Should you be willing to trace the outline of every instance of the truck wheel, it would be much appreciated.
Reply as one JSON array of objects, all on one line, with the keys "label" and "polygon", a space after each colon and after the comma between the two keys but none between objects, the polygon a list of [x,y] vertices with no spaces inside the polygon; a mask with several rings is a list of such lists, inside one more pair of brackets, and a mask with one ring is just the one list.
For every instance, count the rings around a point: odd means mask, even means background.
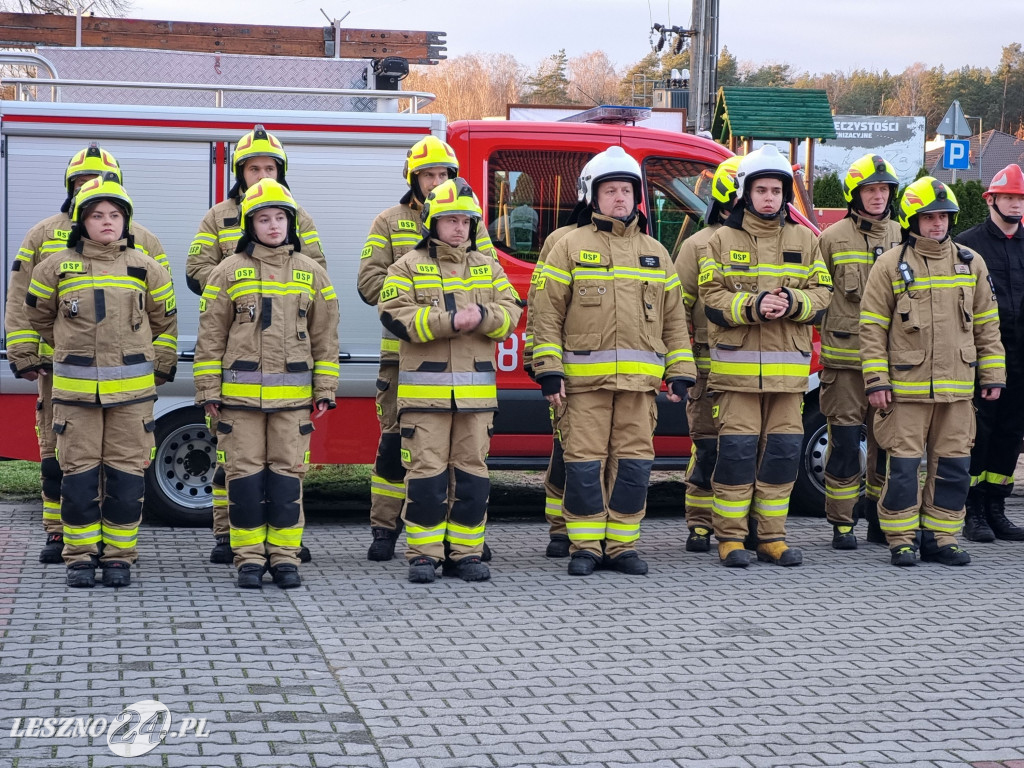
[{"label": "truck wheel", "polygon": [[181,526],[210,526],[212,522],[212,483],[216,462],[216,446],[206,425],[203,412],[197,408],[182,408],[168,414],[158,420],[155,432],[156,455],[146,473],[145,510],[167,524]]},{"label": "truck wheel", "polygon": [[[826,454],[829,440],[826,421],[816,398],[806,400],[803,421],[804,431],[799,472],[791,498],[790,509],[792,514],[825,517],[825,482],[824,475]],[[866,434],[862,434],[860,448],[862,472],[866,462]]]}]

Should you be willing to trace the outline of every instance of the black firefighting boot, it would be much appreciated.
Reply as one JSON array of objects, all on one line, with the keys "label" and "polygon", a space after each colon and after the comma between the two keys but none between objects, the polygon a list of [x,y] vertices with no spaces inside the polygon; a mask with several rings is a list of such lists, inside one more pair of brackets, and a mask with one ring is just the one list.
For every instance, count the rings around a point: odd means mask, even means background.
[{"label": "black firefighting boot", "polygon": [[696,526],[689,529],[689,534],[685,544],[685,551],[690,552],[709,552],[711,544],[710,539],[711,532],[708,528],[701,526]]},{"label": "black firefighting boot", "polygon": [[916,566],[917,562],[917,552],[914,546],[908,545],[901,545],[891,549],[891,565],[898,567],[909,567]]},{"label": "black firefighting boot", "polygon": [[371,530],[373,540],[367,552],[367,559],[371,561],[390,561],[394,556],[398,534],[397,529],[390,529],[382,527],[372,527]]},{"label": "black firefighting boot", "polygon": [[996,497],[991,494],[987,494],[984,503],[985,518],[996,539],[1008,541],[1024,541],[1024,529],[1014,524],[1005,515],[1005,498],[1001,496]]},{"label": "black firefighting boot", "polygon": [[569,556],[570,544],[568,536],[563,534],[555,534],[551,536],[545,552],[547,558],[564,558]]},{"label": "black firefighting boot", "polygon": [[475,555],[469,555],[459,560],[455,565],[455,575],[465,581],[485,581],[490,579],[490,574],[489,567],[481,561],[481,558]]},{"label": "black firefighting boot", "polygon": [[854,532],[854,526],[845,524],[838,525],[834,524],[832,529],[834,529],[831,547],[836,550],[856,550],[858,545],[856,536]]},{"label": "black firefighting boot", "polygon": [[634,551],[628,551],[610,559],[609,566],[612,570],[629,575],[646,575],[648,572],[648,564]]},{"label": "black firefighting boot", "polygon": [[230,543],[230,535],[224,535],[215,537],[215,545],[212,549],[210,555],[210,562],[216,564],[231,564],[233,561],[233,552]]},{"label": "black firefighting boot", "polygon": [[270,567],[270,571],[274,583],[281,589],[293,589],[301,586],[301,579],[296,565],[289,563],[285,563],[280,565]]},{"label": "black firefighting boot", "polygon": [[961,548],[956,544],[950,544],[942,546],[938,546],[934,533],[930,531],[922,531],[920,556],[922,561],[929,562],[936,562],[948,566],[966,566],[972,561],[969,553]]},{"label": "black firefighting boot", "polygon": [[300,542],[300,547],[298,555],[300,563],[310,563],[312,559],[310,551],[307,547]]},{"label": "black firefighting boot", "polygon": [[131,581],[130,568],[130,564],[120,561],[107,561],[103,563],[102,582],[104,586],[113,587],[122,587],[129,586]]},{"label": "black firefighting boot", "polygon": [[751,517],[748,520],[748,533],[744,540],[743,545],[745,549],[752,552],[756,550],[758,545],[757,532],[757,521]]},{"label": "black firefighting boot", "polygon": [[45,544],[41,550],[38,558],[40,563],[49,564],[61,563],[63,560],[62,555],[64,544],[62,533],[51,533],[47,535]]},{"label": "black firefighting boot", "polygon": [[483,545],[483,549],[481,559],[484,562],[490,562],[492,558],[492,552],[485,540]]},{"label": "black firefighting boot", "polygon": [[857,509],[855,513],[855,518],[862,518],[867,522],[866,541],[871,544],[888,546],[888,542],[884,533],[881,528],[878,515],[877,499],[862,497],[857,501]]},{"label": "black firefighting boot", "polygon": [[238,587],[244,589],[262,589],[262,578],[265,571],[265,566],[257,563],[248,563],[243,565],[238,569],[237,584]]},{"label": "black firefighting boot", "polygon": [[68,587],[77,588],[91,588],[95,586],[95,575],[96,565],[95,561],[81,561],[68,566],[66,576],[66,582]]},{"label": "black firefighting boot", "polygon": [[757,559],[760,561],[769,562],[784,567],[799,566],[802,562],[802,553],[800,549],[790,547],[783,541],[776,541],[768,543],[762,543],[757,546]]},{"label": "black firefighting boot", "polygon": [[436,575],[437,561],[430,557],[421,555],[416,557],[409,562],[408,580],[412,583],[430,583],[435,581]]},{"label": "black firefighting boot", "polygon": [[[966,539],[974,542],[987,543],[995,541],[996,535],[987,518],[988,500],[979,488],[970,488],[967,498],[965,508],[965,518],[963,534]],[[1013,527],[1003,514],[1003,518],[1009,526]]]},{"label": "black firefighting boot", "polygon": [[597,556],[587,551],[576,551],[571,557],[567,569],[568,575],[586,576],[592,574],[597,566],[599,561]]}]

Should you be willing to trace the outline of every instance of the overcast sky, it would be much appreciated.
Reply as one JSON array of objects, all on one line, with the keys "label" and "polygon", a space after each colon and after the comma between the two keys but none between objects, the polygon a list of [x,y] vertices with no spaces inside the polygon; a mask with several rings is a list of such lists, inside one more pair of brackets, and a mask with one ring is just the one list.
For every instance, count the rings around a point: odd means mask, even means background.
[{"label": "overcast sky", "polygon": [[[274,0],[136,0],[130,16],[136,18],[309,26],[326,25],[321,8],[334,18],[351,11],[344,25],[359,28],[446,31],[449,58],[471,52],[508,52],[530,67],[563,47],[570,56],[601,49],[619,66],[630,65],[650,51],[650,21],[689,27],[692,2],[683,0],[512,0],[500,3],[490,0]],[[898,72],[916,61],[951,69],[966,65],[997,67],[1003,45],[1024,41],[1024,0],[939,0],[900,2],[886,0],[721,0],[720,42],[742,61],[791,63],[795,71],[823,72],[864,68]]]}]

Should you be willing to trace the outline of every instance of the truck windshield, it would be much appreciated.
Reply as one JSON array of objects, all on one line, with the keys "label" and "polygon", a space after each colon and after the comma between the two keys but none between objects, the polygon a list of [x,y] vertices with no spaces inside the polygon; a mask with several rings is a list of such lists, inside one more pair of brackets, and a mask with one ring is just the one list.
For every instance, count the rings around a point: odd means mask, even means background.
[{"label": "truck windshield", "polygon": [[712,165],[677,158],[651,157],[644,161],[647,207],[649,222],[649,233],[660,241],[674,258],[684,240],[703,227],[703,218],[710,196],[710,179],[715,169]]}]

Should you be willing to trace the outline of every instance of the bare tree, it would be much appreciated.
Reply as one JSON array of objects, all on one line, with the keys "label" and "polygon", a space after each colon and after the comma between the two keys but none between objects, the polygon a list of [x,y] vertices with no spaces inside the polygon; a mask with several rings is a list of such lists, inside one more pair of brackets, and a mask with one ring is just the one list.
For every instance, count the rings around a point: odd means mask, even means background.
[{"label": "bare tree", "polygon": [[892,98],[885,102],[885,110],[888,114],[917,116],[924,107],[923,102],[925,91],[927,67],[922,63],[916,62],[904,70],[901,74],[896,77],[897,83],[896,90]]},{"label": "bare tree", "polygon": [[604,51],[597,50],[569,59],[568,63],[569,93],[570,98],[577,103],[599,105],[619,102],[620,83],[622,77]]},{"label": "bare tree", "polygon": [[[28,13],[49,13],[63,15],[74,15],[80,3],[75,0],[0,0],[0,10],[9,12]],[[125,16],[132,6],[131,0],[95,0],[89,11],[96,15],[116,16],[121,17]],[[86,0],[81,0],[82,5],[87,4]]]},{"label": "bare tree", "polygon": [[506,104],[519,102],[521,84],[525,78],[525,68],[510,54],[470,54],[443,61],[439,65],[414,67],[404,84],[405,89],[433,92],[438,98],[423,111],[445,113],[450,120],[473,119],[506,115]]}]

